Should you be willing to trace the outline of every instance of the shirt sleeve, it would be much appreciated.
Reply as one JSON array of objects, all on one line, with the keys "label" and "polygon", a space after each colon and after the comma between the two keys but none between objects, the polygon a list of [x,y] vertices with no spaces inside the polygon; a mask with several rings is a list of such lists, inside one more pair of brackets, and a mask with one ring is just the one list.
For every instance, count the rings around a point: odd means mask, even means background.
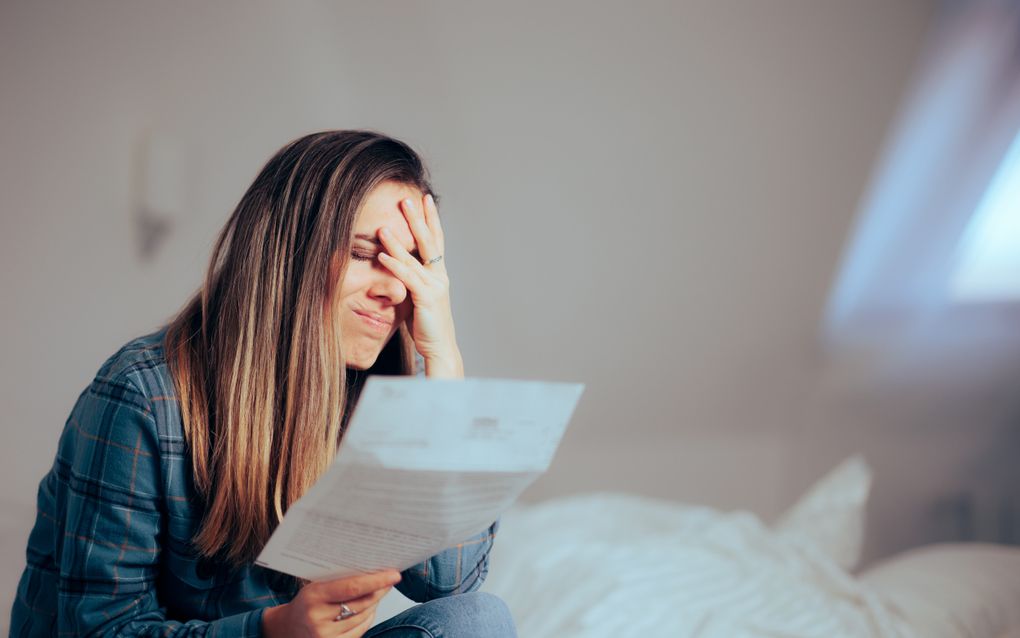
[{"label": "shirt sleeve", "polygon": [[423,602],[437,598],[474,591],[480,588],[488,572],[490,552],[500,523],[498,518],[492,525],[480,533],[453,547],[449,548],[402,572],[402,579],[395,587],[412,601]]},{"label": "shirt sleeve", "polygon": [[261,637],[262,609],[210,621],[168,621],[157,597],[156,578],[159,564],[164,492],[161,479],[160,445],[149,401],[126,379],[97,379],[76,403],[61,440],[57,463],[66,497],[64,511],[51,513],[63,526],[63,539],[58,545],[59,590],[56,615],[59,635],[116,637],[139,636],[183,637],[198,636]]}]

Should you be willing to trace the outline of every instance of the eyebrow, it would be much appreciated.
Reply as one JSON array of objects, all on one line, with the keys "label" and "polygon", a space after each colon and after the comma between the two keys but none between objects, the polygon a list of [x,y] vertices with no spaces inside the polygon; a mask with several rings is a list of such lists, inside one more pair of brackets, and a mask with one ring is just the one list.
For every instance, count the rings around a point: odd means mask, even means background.
[{"label": "eyebrow", "polygon": [[[366,234],[361,233],[355,234],[354,238],[368,242],[373,244],[382,249],[382,244],[376,237]],[[410,255],[420,260],[420,256],[417,247],[408,251]]]}]

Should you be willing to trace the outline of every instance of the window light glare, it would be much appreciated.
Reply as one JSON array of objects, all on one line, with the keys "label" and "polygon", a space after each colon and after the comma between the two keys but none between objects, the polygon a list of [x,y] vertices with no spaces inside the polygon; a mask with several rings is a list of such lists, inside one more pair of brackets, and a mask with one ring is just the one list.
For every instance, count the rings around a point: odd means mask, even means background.
[{"label": "window light glare", "polygon": [[1020,135],[1018,135],[997,172],[971,221],[962,236],[958,249],[956,267],[950,282],[950,293],[954,301],[996,301],[1020,299]]}]

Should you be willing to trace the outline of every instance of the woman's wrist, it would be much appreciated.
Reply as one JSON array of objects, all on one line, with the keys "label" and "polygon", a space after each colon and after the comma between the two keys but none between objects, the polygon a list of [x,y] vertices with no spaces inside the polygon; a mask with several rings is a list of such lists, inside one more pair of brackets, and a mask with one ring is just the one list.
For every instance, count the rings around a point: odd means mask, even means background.
[{"label": "woman's wrist", "polygon": [[455,352],[443,357],[433,357],[425,358],[425,375],[429,378],[447,378],[460,379],[464,378],[464,371],[462,358],[459,352]]},{"label": "woman's wrist", "polygon": [[264,608],[262,619],[262,636],[265,638],[283,638],[286,634],[286,630],[283,624],[284,616],[286,612],[286,604]]}]

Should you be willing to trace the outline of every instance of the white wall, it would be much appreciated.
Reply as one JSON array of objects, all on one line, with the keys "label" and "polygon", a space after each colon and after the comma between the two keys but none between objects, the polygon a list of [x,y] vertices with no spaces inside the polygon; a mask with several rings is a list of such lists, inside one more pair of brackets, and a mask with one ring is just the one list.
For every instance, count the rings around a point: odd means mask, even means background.
[{"label": "white wall", "polygon": [[[918,0],[723,2],[705,0],[602,7],[585,2],[485,5],[464,2],[282,3],[6,3],[0,7],[0,282],[0,404],[3,408],[0,501],[4,508],[0,601],[10,601],[21,566],[37,481],[49,467],[66,413],[103,359],[125,341],[165,320],[198,284],[214,235],[261,164],[285,141],[321,128],[373,127],[405,139],[425,152],[441,195],[459,337],[469,374],[584,381],[588,388],[554,467],[529,493],[529,500],[589,489],[619,489],[775,516],[812,480],[849,453],[863,450],[878,472],[868,552],[874,557],[934,537],[932,504],[975,479],[976,467],[1008,439],[1016,402],[968,395],[947,410],[934,393],[907,396],[840,384],[819,344],[820,317],[859,198],[917,56],[934,5]],[[131,154],[147,127],[174,138],[189,155],[185,214],[153,262],[139,262],[130,223]]]}]

